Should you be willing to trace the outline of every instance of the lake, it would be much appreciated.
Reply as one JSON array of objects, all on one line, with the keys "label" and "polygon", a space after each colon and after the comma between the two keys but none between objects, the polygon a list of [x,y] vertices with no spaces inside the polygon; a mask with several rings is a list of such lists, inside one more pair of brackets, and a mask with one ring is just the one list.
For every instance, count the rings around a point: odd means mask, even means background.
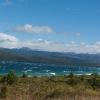
[{"label": "lake", "polygon": [[51,76],[55,75],[56,76],[69,75],[70,72],[72,72],[76,75],[89,75],[94,72],[98,72],[100,75],[100,67],[83,66],[65,65],[60,65],[50,64],[34,63],[18,62],[10,62],[0,61],[0,75],[5,75],[9,73],[9,71],[14,70],[17,75],[20,76],[25,72],[28,76]]}]

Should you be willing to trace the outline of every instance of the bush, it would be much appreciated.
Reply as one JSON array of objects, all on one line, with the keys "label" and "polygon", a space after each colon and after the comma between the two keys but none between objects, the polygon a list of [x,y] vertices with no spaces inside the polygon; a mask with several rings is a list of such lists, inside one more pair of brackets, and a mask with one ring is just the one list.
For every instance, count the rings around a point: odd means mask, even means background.
[{"label": "bush", "polygon": [[77,83],[77,79],[73,78],[70,78],[67,82],[68,84],[73,86],[76,85],[77,85],[78,81]]},{"label": "bush", "polygon": [[1,87],[0,98],[5,99],[7,96],[7,87]]},{"label": "bush", "polygon": [[74,76],[74,73],[72,71],[68,76],[71,78],[75,77]]},{"label": "bush", "polygon": [[18,78],[15,74],[13,70],[12,71],[11,70],[7,76],[7,83],[10,85],[18,81]]},{"label": "bush", "polygon": [[22,78],[26,78],[27,76],[27,74],[25,73],[23,73]]},{"label": "bush", "polygon": [[2,76],[1,81],[2,82],[6,82],[7,78],[6,76]]},{"label": "bush", "polygon": [[99,76],[97,72],[95,72],[90,75],[96,78],[100,77]]},{"label": "bush", "polygon": [[94,78],[90,78],[88,81],[88,82],[94,89],[97,88],[95,87],[100,88],[100,79],[93,77]]}]

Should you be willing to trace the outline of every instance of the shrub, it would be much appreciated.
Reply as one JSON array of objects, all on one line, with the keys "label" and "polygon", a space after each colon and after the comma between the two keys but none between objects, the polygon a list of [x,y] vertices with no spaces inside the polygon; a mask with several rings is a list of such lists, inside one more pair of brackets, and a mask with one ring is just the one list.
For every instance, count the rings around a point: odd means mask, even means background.
[{"label": "shrub", "polygon": [[7,83],[10,85],[18,81],[18,78],[15,74],[13,70],[12,71],[11,70],[7,76]]},{"label": "shrub", "polygon": [[94,78],[90,78],[88,81],[88,82],[94,89],[97,88],[95,87],[100,88],[100,79],[93,77]]},{"label": "shrub", "polygon": [[99,77],[98,73],[96,72],[95,72],[90,75],[96,78]]},{"label": "shrub", "polygon": [[6,82],[7,78],[6,76],[2,76],[1,81],[2,82]]},{"label": "shrub", "polygon": [[68,84],[73,86],[76,85],[77,85],[78,81],[77,83],[77,79],[73,78],[70,78],[67,82]]},{"label": "shrub", "polygon": [[74,77],[74,73],[72,71],[69,75],[70,78],[73,78]]},{"label": "shrub", "polygon": [[0,98],[5,99],[7,96],[7,87],[1,87]]},{"label": "shrub", "polygon": [[26,78],[27,76],[27,74],[25,73],[23,73],[22,78]]}]

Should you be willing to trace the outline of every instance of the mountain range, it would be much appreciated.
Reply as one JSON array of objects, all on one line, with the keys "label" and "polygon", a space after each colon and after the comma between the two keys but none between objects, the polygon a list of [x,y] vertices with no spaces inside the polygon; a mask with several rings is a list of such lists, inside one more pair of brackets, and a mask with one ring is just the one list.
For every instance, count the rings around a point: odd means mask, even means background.
[{"label": "mountain range", "polygon": [[95,66],[99,66],[100,64],[100,54],[77,54],[73,52],[49,52],[47,51],[33,50],[32,49],[25,47],[21,48],[15,48],[11,49],[5,48],[0,48],[0,60],[3,61],[16,61],[25,62],[23,61],[28,62],[43,63],[59,64],[78,65],[86,65]]}]

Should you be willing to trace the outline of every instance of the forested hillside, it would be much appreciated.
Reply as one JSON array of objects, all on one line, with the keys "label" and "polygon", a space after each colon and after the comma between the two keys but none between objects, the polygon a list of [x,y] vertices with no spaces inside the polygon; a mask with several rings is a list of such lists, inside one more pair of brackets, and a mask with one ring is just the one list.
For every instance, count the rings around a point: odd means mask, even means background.
[{"label": "forested hillside", "polygon": [[0,61],[6,61],[21,62],[26,62],[41,63],[53,64],[57,64],[72,65],[77,65],[92,66],[100,66],[100,63],[93,62],[87,61],[85,63],[85,61],[81,59],[81,60],[75,62],[75,59],[74,58],[72,59],[64,57],[57,57],[45,56],[41,56],[33,55],[35,56],[31,55],[19,54],[17,54],[10,52],[2,50],[0,52]]}]

